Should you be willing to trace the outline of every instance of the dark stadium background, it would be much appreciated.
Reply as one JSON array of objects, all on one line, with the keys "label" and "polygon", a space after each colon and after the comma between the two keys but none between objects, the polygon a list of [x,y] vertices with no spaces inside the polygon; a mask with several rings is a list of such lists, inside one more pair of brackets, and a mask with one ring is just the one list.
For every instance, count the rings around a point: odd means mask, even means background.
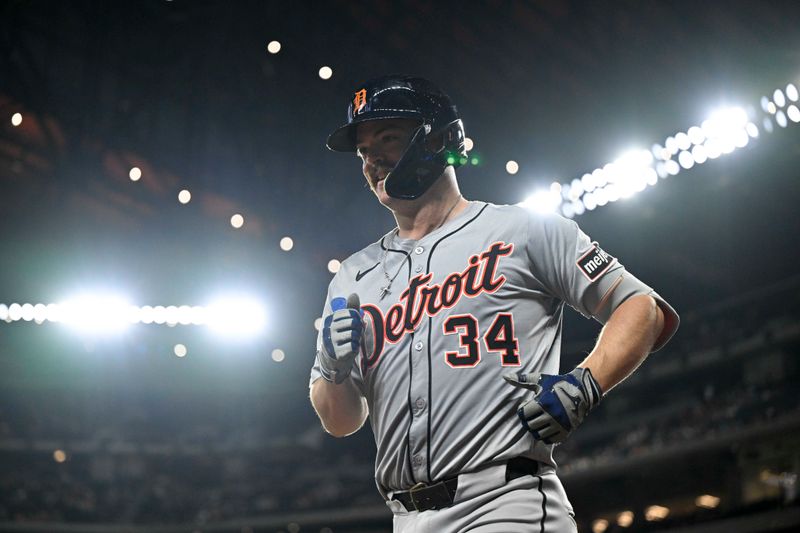
[{"label": "dark stadium background", "polygon": [[[478,163],[458,171],[462,190],[467,198],[517,204],[538,187],[568,181],[605,164],[629,147],[645,148],[702,121],[714,107],[736,105],[758,109],[760,98],[800,80],[800,4],[792,1],[730,2],[580,1],[568,0],[445,2],[404,1],[234,2],[194,0],[119,2],[2,0],[0,9],[0,303],[51,303],[78,289],[110,288],[126,292],[140,305],[196,305],[218,290],[245,291],[266,304],[269,322],[261,335],[246,339],[221,338],[198,326],[135,325],[118,336],[92,336],[50,323],[0,321],[0,531],[84,532],[388,532],[392,521],[372,482],[373,442],[368,428],[343,441],[323,435],[307,398],[308,375],[331,259],[342,260],[392,228],[393,220],[364,187],[356,159],[325,150],[325,136],[344,120],[349,93],[358,82],[383,73],[404,72],[432,78],[459,106]],[[796,531],[800,524],[796,479],[800,464],[800,406],[797,383],[800,340],[800,215],[800,128],[792,121],[752,140],[747,147],[672,176],[634,196],[576,217],[583,229],[678,308],[684,322],[674,340],[610,395],[569,443],[557,452],[581,531]],[[599,326],[567,312],[563,364],[568,368],[590,349]],[[666,518],[647,520],[653,504],[669,509]],[[193,194],[187,206],[176,200],[184,187]],[[244,227],[232,229],[229,217],[242,213]],[[289,253],[278,246],[285,235],[295,242]],[[172,354],[177,342],[187,346],[186,358]],[[508,160],[519,162],[517,175],[504,170]],[[272,40],[282,43],[277,55],[266,50]],[[319,78],[322,65],[333,69],[329,80]],[[141,168],[141,180],[128,178],[132,167]]]}]

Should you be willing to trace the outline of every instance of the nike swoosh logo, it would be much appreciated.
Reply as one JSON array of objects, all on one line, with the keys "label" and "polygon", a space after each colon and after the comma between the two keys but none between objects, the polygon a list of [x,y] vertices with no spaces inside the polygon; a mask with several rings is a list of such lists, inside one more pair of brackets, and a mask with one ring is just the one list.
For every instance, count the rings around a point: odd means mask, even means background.
[{"label": "nike swoosh logo", "polygon": [[356,282],[360,281],[364,276],[377,267],[380,263],[381,262],[378,262],[372,267],[364,271],[363,272],[359,270],[356,275],[355,278]]},{"label": "nike swoosh logo", "polygon": [[572,409],[573,413],[577,415],[578,411],[578,407],[580,403],[580,399],[581,400],[579,396],[573,396],[568,393],[569,392],[564,391],[564,394],[570,399],[573,404]]}]

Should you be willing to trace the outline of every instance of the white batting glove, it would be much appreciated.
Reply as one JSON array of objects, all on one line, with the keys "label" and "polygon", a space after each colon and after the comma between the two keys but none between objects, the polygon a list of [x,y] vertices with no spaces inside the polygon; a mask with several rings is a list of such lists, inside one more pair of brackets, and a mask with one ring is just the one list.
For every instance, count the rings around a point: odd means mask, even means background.
[{"label": "white batting glove", "polygon": [[330,382],[341,383],[349,376],[352,370],[354,361],[360,349],[364,328],[364,321],[360,308],[358,295],[354,294],[346,300],[342,298],[334,298],[331,302],[332,314],[326,316],[323,323],[322,336],[322,349],[318,352],[317,356],[323,378]]},{"label": "white batting glove", "polygon": [[581,424],[586,416],[602,399],[602,391],[588,368],[577,368],[565,375],[552,375],[536,373],[521,373],[503,376],[513,386],[521,387],[535,392],[534,398],[521,404],[517,412],[522,425],[537,439],[549,444],[561,443]]}]

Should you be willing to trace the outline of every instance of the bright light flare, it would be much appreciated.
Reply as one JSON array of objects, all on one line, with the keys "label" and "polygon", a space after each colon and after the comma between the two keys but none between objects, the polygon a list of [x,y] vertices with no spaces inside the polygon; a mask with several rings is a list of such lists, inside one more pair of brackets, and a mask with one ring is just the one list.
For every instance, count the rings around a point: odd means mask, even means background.
[{"label": "bright light flare", "polygon": [[783,110],[779,110],[775,115],[775,119],[777,124],[782,128],[786,128],[788,124],[787,118]]},{"label": "bright light flare", "polygon": [[558,209],[562,201],[560,190],[548,189],[542,189],[535,192],[518,205],[542,214],[553,213]]},{"label": "bright light flare", "polygon": [[[656,185],[660,179],[665,179],[745,147],[764,133],[769,135],[779,128],[787,128],[793,123],[800,123],[800,107],[794,103],[800,100],[800,93],[796,84],[788,83],[785,90],[777,89],[771,93],[772,99],[765,95],[760,98],[760,105],[766,117],[751,105],[748,111],[736,105],[717,109],[699,126],[694,126],[666,138],[664,142],[652,144],[649,150],[633,150],[614,161],[561,185],[560,197],[545,190],[539,190],[517,205],[545,213],[560,210],[564,216],[571,218],[618,200],[630,197],[650,186]],[[518,166],[509,161],[506,169],[510,174],[518,170]]]},{"label": "bright light flare", "polygon": [[169,305],[141,306],[130,305],[125,298],[117,294],[85,293],[61,303],[39,304],[24,303],[0,304],[0,319],[7,322],[34,321],[39,325],[47,322],[63,324],[77,330],[94,334],[111,334],[120,332],[133,324],[180,326],[207,326],[220,332],[241,335],[258,333],[266,324],[266,314],[263,306],[252,298],[236,297],[221,299],[210,306]]},{"label": "bright light flare", "polygon": [[668,516],[670,512],[669,508],[662,506],[657,505],[653,505],[646,508],[645,513],[645,519],[648,521],[657,521],[664,520]]},{"label": "bright light flare", "polygon": [[598,519],[592,522],[592,533],[604,533],[608,529],[609,523],[606,519]]},{"label": "bright light flare", "polygon": [[293,248],[294,244],[294,243],[293,239],[287,236],[281,239],[279,243],[280,247],[283,251],[289,251]]},{"label": "bright light flare", "polygon": [[180,191],[178,195],[178,199],[180,203],[185,205],[191,201],[191,193],[188,189],[184,189]]},{"label": "bright light flare", "polygon": [[324,66],[320,68],[318,73],[320,78],[324,80],[327,80],[331,78],[333,74],[333,70],[328,66]]},{"label": "bright light flare", "polygon": [[12,125],[16,127],[20,125],[22,122],[23,118],[21,114],[22,113],[14,113],[12,116],[11,121]]},{"label": "bright light flare", "polygon": [[277,54],[281,49],[281,44],[278,40],[274,40],[270,42],[269,41],[267,48],[268,52],[271,54]]},{"label": "bright light flare", "polygon": [[633,522],[634,517],[634,513],[631,511],[624,511],[619,513],[617,517],[617,524],[621,527],[626,528],[630,526]]},{"label": "bright light flare", "polygon": [[107,334],[117,333],[124,330],[133,323],[138,322],[138,308],[130,304],[127,299],[119,295],[98,293],[99,294],[81,294],[47,310],[48,320],[63,323],[72,328],[86,333],[101,334]]},{"label": "bright light flare", "polygon": [[692,144],[697,145],[701,144],[705,140],[705,136],[702,129],[696,126],[692,126],[688,131],[688,136]]},{"label": "bright light flare", "polygon": [[776,89],[773,94],[773,100],[778,107],[784,107],[786,103],[786,100],[784,94],[780,89]]},{"label": "bright light flare", "polygon": [[705,494],[700,496],[696,498],[695,503],[698,507],[709,509],[713,509],[719,506],[720,502],[720,498],[709,494]]},{"label": "bright light flare", "polygon": [[174,346],[173,351],[174,355],[180,358],[182,358],[186,356],[188,352],[188,351],[185,345],[179,343]]},{"label": "bright light flare", "polygon": [[[650,150],[632,150],[625,153],[611,164],[604,167],[611,183],[615,186],[609,191],[609,201],[615,201],[620,198],[628,198],[641,191],[647,187],[648,181],[652,181],[652,176],[655,172],[652,166],[654,157]],[[684,135],[681,140],[688,144],[688,136]]]},{"label": "bright light flare", "polygon": [[206,323],[212,330],[223,335],[236,337],[243,336],[252,336],[262,332],[266,325],[267,318],[265,307],[258,301],[253,298],[245,296],[231,296],[218,299],[205,308],[205,315]]},{"label": "bright light flare", "polygon": [[129,178],[133,181],[138,181],[142,176],[142,172],[140,168],[138,167],[132,167],[129,172]]},{"label": "bright light flare", "polygon": [[708,119],[702,123],[701,128],[706,136],[718,136],[725,133],[725,130],[741,128],[747,124],[748,119],[746,111],[740,107],[729,107],[715,110]]},{"label": "bright light flare", "polygon": [[709,157],[713,158],[711,154],[718,151],[722,154],[730,153],[737,148],[747,144],[743,139],[747,134],[748,117],[746,111],[739,107],[730,107],[715,111],[707,120],[703,121],[701,128],[706,138],[706,146],[709,150]]},{"label": "bright light flare", "polygon": [[791,83],[787,85],[785,93],[789,100],[794,102],[798,101],[799,96],[797,87]]}]

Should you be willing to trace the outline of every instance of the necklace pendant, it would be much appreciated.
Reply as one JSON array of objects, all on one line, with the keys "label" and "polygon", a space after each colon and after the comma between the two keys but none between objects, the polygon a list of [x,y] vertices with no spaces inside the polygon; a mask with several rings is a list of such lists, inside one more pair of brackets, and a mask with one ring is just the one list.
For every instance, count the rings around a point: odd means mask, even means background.
[{"label": "necklace pendant", "polygon": [[379,298],[382,300],[386,295],[390,293],[389,287],[387,286],[383,286],[385,287],[381,287],[380,290]]}]

